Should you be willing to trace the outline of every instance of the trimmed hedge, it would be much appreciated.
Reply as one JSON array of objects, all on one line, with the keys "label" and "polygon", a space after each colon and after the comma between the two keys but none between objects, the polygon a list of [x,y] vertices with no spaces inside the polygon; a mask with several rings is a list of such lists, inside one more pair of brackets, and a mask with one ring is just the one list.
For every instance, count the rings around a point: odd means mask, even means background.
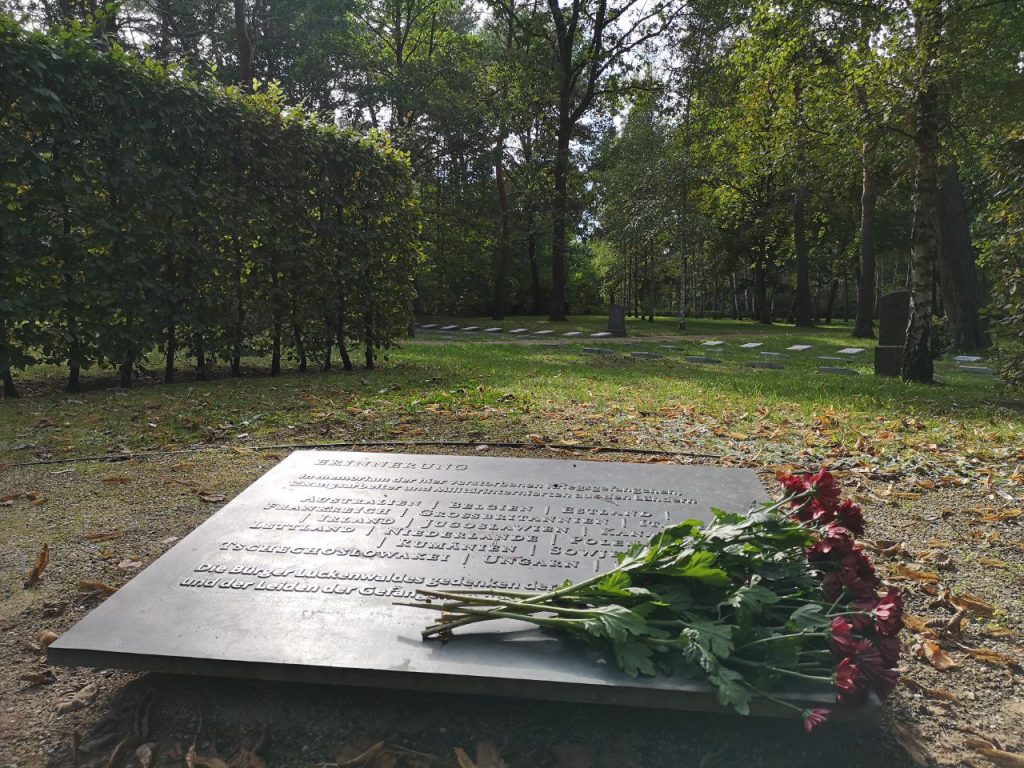
[{"label": "trimmed hedge", "polygon": [[413,271],[419,259],[420,212],[407,160],[380,135],[365,138],[320,122],[298,109],[288,108],[274,86],[250,94],[197,81],[184,72],[137,59],[77,28],[46,34],[28,32],[0,14],[0,366],[8,395],[16,394],[11,372],[37,362],[69,366],[69,387],[78,387],[80,371],[95,365],[119,367],[122,386],[131,386],[135,367],[156,347],[165,353],[165,381],[173,379],[176,359],[188,354],[204,378],[215,360],[227,361],[239,376],[241,356],[251,351],[272,353],[272,374],[280,373],[282,356],[291,354],[303,370],[309,362],[330,368],[332,346],[338,345],[345,368],[352,368],[348,349],[359,348],[370,368],[378,350],[389,347],[405,333],[411,319]]}]

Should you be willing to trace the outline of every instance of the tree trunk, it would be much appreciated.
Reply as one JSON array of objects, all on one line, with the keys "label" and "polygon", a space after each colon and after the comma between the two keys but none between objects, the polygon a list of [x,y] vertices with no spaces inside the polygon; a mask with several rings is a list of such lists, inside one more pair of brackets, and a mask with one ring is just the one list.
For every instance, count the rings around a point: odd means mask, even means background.
[{"label": "tree trunk", "polygon": [[235,29],[238,40],[239,74],[239,84],[243,92],[250,93],[253,85],[253,53],[247,18],[245,0],[233,0]]},{"label": "tree trunk", "polygon": [[795,300],[795,326],[800,327],[809,327],[813,326],[812,309],[812,300],[809,270],[809,248],[806,236],[806,206],[808,194],[805,179],[806,150],[803,137],[803,100],[802,85],[798,80],[793,89],[796,112],[796,119],[794,129],[796,137],[796,166],[793,207],[794,241],[797,269],[797,288]]},{"label": "tree trunk", "polygon": [[[553,229],[552,252],[552,281],[550,303],[550,321],[564,321],[566,316],[567,270],[567,246],[568,184],[571,126],[567,116],[560,116],[554,170]],[[564,111],[569,111],[567,106]]]},{"label": "tree trunk", "polygon": [[508,310],[508,280],[511,269],[512,251],[512,238],[511,213],[507,183],[504,168],[504,150],[505,138],[503,134],[498,142],[497,157],[495,162],[496,182],[500,212],[499,258],[495,277],[493,319],[499,321],[503,320]]},{"label": "tree trunk", "polygon": [[275,377],[281,374],[282,339],[283,327],[281,300],[280,278],[275,262],[272,266],[271,278],[274,294],[272,317],[272,360],[270,376]]},{"label": "tree trunk", "polygon": [[528,221],[527,249],[531,281],[532,307],[532,313],[536,315],[543,314],[546,304],[540,279],[540,274],[537,256],[537,238],[534,226],[534,215],[531,210]]},{"label": "tree trunk", "polygon": [[831,283],[830,289],[825,312],[825,322],[827,325],[831,325],[833,317],[835,304],[841,282],[837,279],[833,279]]},{"label": "tree trunk", "polygon": [[352,371],[354,367],[347,349],[344,334],[344,330],[340,328],[338,335],[338,346],[340,355],[342,359],[343,369],[346,371]]},{"label": "tree trunk", "polygon": [[860,258],[858,275],[856,317],[854,330],[852,334],[853,338],[874,338],[873,321],[875,298],[876,267],[874,233],[877,196],[877,182],[871,162],[872,146],[866,139],[862,144],[862,183],[860,233]]},{"label": "tree trunk", "polygon": [[982,326],[979,312],[980,302],[974,252],[972,245],[965,201],[956,163],[950,163],[939,171],[940,178],[938,206],[939,217],[938,242],[939,268],[943,302],[953,344],[958,351],[966,352],[987,348],[990,343]]},{"label": "tree trunk", "polygon": [[175,370],[175,360],[177,348],[177,344],[176,325],[172,319],[168,323],[166,338],[165,360],[164,383],[172,383],[174,378]]},{"label": "tree trunk", "polygon": [[[915,138],[915,174],[913,194],[913,214],[911,244],[911,302],[904,355],[902,376],[905,381],[932,383],[934,368],[931,350],[932,285],[937,246],[936,240],[938,197],[937,161],[939,146],[937,89],[925,74],[917,95],[917,112]],[[919,18],[916,24],[918,39],[929,37],[939,31]]]},{"label": "tree trunk", "polygon": [[678,330],[686,330],[686,264],[687,260],[685,255],[682,255],[680,260],[679,275],[679,299],[678,322]]},{"label": "tree trunk", "polygon": [[10,366],[4,364],[0,369],[0,377],[2,377],[2,390],[5,399],[13,399],[21,396],[15,384]]},{"label": "tree trunk", "polygon": [[133,372],[134,366],[131,361],[125,361],[120,364],[119,369],[119,387],[126,389],[131,388],[133,383]]},{"label": "tree trunk", "polygon": [[765,258],[766,260],[765,246],[762,242],[760,247],[761,252],[758,259],[753,266],[755,310],[758,322],[767,325],[772,323],[771,309],[768,303]]}]

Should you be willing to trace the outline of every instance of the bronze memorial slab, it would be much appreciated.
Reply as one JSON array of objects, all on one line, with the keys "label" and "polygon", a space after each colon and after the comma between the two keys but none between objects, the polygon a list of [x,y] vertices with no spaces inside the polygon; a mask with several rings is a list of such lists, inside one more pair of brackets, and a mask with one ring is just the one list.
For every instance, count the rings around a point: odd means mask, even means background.
[{"label": "bronze memorial slab", "polygon": [[108,599],[48,648],[51,663],[195,674],[693,709],[719,708],[705,684],[677,677],[633,680],[598,655],[515,623],[486,626],[446,643],[421,640],[420,631],[434,615],[393,603],[415,599],[416,587],[548,588],[611,568],[615,553],[647,538],[668,523],[689,518],[709,519],[712,506],[742,512],[768,496],[752,471],[747,469],[556,460],[315,451],[297,451],[290,455]]}]

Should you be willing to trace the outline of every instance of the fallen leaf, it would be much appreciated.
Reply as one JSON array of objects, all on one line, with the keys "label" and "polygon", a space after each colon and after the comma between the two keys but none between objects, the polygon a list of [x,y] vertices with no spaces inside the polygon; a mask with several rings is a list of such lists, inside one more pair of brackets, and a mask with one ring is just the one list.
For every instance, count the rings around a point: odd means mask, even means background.
[{"label": "fallen leaf", "polygon": [[78,691],[62,699],[57,703],[56,710],[58,714],[64,714],[86,708],[94,701],[98,693],[98,687],[94,684],[89,684]]},{"label": "fallen leaf", "polygon": [[528,440],[535,445],[539,446],[543,446],[546,444],[544,439],[541,435],[537,434],[528,434],[527,437]]},{"label": "fallen leaf", "polygon": [[225,501],[226,497],[225,494],[204,492],[199,492],[199,497],[203,502],[212,503],[217,503]]},{"label": "fallen leaf", "polygon": [[959,646],[965,653],[975,659],[989,663],[1010,667],[1021,667],[1021,662],[1017,659],[990,649],[980,648],[971,648]]},{"label": "fallen leaf", "polygon": [[113,531],[88,533],[83,536],[85,540],[96,542],[111,540],[123,537],[126,533],[122,530],[115,530]]},{"label": "fallen leaf", "polygon": [[372,760],[385,751],[387,744],[383,741],[379,741],[368,748],[360,752],[354,756],[349,757],[347,754],[351,749],[345,750],[344,748],[336,760],[337,768],[355,768],[365,766],[369,766]]},{"label": "fallen leaf", "polygon": [[148,743],[140,746],[136,749],[134,757],[139,768],[151,768],[153,763],[155,743]]},{"label": "fallen leaf", "polygon": [[922,693],[930,698],[957,703],[959,702],[959,698],[953,693],[942,689],[932,688],[924,685],[908,676],[905,675],[900,678],[905,685],[912,690]]},{"label": "fallen leaf", "polygon": [[50,630],[44,630],[37,636],[37,641],[41,648],[46,649],[51,644],[59,638],[58,634]]},{"label": "fallen leaf", "polygon": [[119,589],[103,582],[95,581],[82,581],[78,583],[79,594],[112,594]]},{"label": "fallen leaf", "polygon": [[1006,568],[1010,567],[1008,562],[996,558],[984,557],[980,557],[978,561],[980,565],[1001,568]]},{"label": "fallen leaf", "polygon": [[507,768],[506,762],[502,759],[496,746],[491,741],[479,741],[476,747],[476,761],[471,760],[465,751],[458,747],[454,751],[459,768]]},{"label": "fallen leaf", "polygon": [[44,544],[42,549],[37,556],[36,563],[29,571],[26,579],[24,583],[24,588],[30,588],[38,584],[41,580],[44,572],[49,562],[49,548],[48,544]]},{"label": "fallen leaf", "polygon": [[127,476],[119,475],[112,475],[101,478],[102,482],[109,484],[126,484],[131,482],[131,478]]},{"label": "fallen leaf", "polygon": [[208,757],[197,754],[195,750],[195,745],[192,745],[189,749],[185,756],[185,761],[187,768],[229,768],[228,764],[223,760],[217,757]]},{"label": "fallen leaf", "polygon": [[915,765],[924,767],[931,765],[931,755],[920,736],[902,723],[895,721],[892,725],[893,736],[902,747]]},{"label": "fallen leaf", "polygon": [[159,541],[159,543],[163,545],[168,545],[173,543],[177,541],[179,537],[175,536],[169,536]]},{"label": "fallen leaf", "polygon": [[891,573],[895,576],[928,582],[940,582],[940,577],[937,573],[915,569],[911,567],[901,564],[890,565]]},{"label": "fallen leaf", "polygon": [[914,645],[914,653],[918,658],[927,660],[933,667],[940,671],[945,671],[957,666],[956,661],[944,651],[941,648],[937,642],[926,638],[922,638]]},{"label": "fallen leaf", "polygon": [[23,674],[18,678],[22,681],[27,682],[32,686],[46,685],[51,684],[57,681],[56,675],[53,669],[47,668],[45,670]]},{"label": "fallen leaf", "polygon": [[998,766],[1004,766],[1007,768],[1024,768],[1024,754],[1017,753],[1013,753],[994,748],[978,748],[976,751],[987,758]]},{"label": "fallen leaf", "polygon": [[944,596],[947,601],[957,608],[963,609],[969,612],[985,616],[992,616],[995,611],[995,606],[981,599],[968,594],[956,594],[950,593]]},{"label": "fallen leaf", "polygon": [[928,625],[928,619],[910,614],[905,614],[903,617],[904,626],[913,633],[920,634],[927,636],[933,636],[934,634],[930,629]]},{"label": "fallen leaf", "polygon": [[118,568],[125,570],[135,570],[142,567],[142,561],[134,560],[126,558],[118,564]]}]

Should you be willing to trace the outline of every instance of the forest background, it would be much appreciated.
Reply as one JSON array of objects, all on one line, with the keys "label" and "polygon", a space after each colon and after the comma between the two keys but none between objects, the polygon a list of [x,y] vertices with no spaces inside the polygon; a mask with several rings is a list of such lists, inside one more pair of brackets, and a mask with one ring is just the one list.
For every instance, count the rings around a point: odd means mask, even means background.
[{"label": "forest background", "polygon": [[277,82],[285,102],[357,131],[380,129],[408,156],[423,210],[421,261],[416,272],[417,315],[591,315],[619,302],[634,316],[652,319],[657,314],[791,321],[800,326],[850,317],[854,335],[869,337],[878,295],[911,287],[914,301],[904,378],[931,381],[931,360],[937,349],[976,350],[990,344],[990,330],[1009,322],[1011,340],[1024,322],[1024,194],[1024,7],[1012,0],[798,0],[789,3],[723,0],[205,0],[134,0],[104,5],[91,0],[1,0],[0,7],[34,29],[90,24],[108,41],[207,80],[251,89]]}]

